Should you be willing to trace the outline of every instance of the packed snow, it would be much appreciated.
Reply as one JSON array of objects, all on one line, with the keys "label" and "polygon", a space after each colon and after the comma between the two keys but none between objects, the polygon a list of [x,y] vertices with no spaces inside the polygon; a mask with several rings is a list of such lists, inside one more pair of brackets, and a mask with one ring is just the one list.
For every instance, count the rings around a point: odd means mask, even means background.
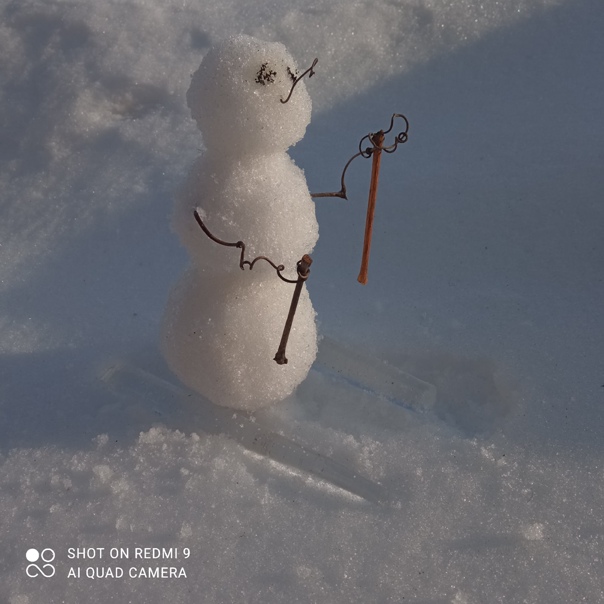
[{"label": "packed snow", "polygon": [[[249,36],[236,36],[218,43],[206,54],[187,91],[187,102],[203,136],[207,149],[192,169],[183,192],[177,198],[173,224],[189,254],[192,265],[172,291],[162,320],[161,347],[172,370],[183,382],[218,405],[253,411],[285,398],[305,379],[317,353],[317,334],[314,311],[305,284],[301,283],[291,336],[284,341],[285,349],[276,355],[295,288],[282,279],[297,280],[297,262],[313,250],[319,235],[314,206],[303,173],[285,152],[302,137],[310,120],[311,101],[295,62],[282,44],[265,42]],[[212,237],[231,245],[220,245],[201,230],[202,223]]]},{"label": "packed snow", "polygon": [[[2,194],[0,230],[0,443],[0,601],[15,604],[83,602],[318,602],[415,602],[428,604],[604,602],[604,448],[603,191],[602,40],[604,6],[597,0],[302,2],[77,1],[7,0],[0,5],[0,179]],[[386,127],[393,112],[404,113],[410,120],[409,141],[392,155],[383,155],[368,286],[357,284],[371,161],[356,159],[347,176],[348,199],[318,199],[314,202],[320,231],[307,288],[318,319],[318,354],[306,378],[286,400],[251,414],[221,407],[190,391],[167,366],[160,351],[160,325],[170,293],[193,259],[170,228],[173,208],[213,145],[199,131],[186,102],[193,76],[211,47],[240,34],[285,45],[301,72],[317,57],[316,75],[304,82],[314,110],[303,138],[287,151],[314,191],[338,190],[341,170],[363,136]],[[236,257],[227,270],[248,279],[258,270],[240,272]]]}]

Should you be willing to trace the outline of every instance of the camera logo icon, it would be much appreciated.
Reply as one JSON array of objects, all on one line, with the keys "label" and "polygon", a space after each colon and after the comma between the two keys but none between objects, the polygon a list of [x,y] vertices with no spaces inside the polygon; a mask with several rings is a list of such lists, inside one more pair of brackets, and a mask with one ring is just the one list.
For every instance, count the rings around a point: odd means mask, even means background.
[{"label": "camera logo icon", "polygon": [[[27,549],[26,556],[27,561],[31,563],[26,568],[26,573],[28,577],[33,578],[41,576],[47,578],[53,577],[55,573],[55,568],[52,563],[55,559],[55,551],[49,548],[46,548],[39,551],[35,548]],[[41,561],[41,565],[37,563]]]}]

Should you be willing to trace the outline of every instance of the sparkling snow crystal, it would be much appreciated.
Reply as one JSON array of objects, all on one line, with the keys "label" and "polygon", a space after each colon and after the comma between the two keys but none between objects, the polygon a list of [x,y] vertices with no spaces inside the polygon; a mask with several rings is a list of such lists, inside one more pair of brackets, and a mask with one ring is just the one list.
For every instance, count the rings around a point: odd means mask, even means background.
[{"label": "sparkling snow crystal", "polygon": [[218,404],[250,411],[287,397],[306,376],[317,354],[315,316],[306,288],[302,293],[288,345],[289,364],[279,366],[274,361],[294,287],[281,281],[267,262],[257,262],[252,271],[239,269],[239,249],[220,246],[203,234],[192,214],[197,207],[206,225],[215,236],[226,242],[245,242],[247,260],[262,255],[285,267],[288,278],[296,279],[295,263],[312,250],[319,236],[314,206],[303,174],[285,152],[302,137],[310,120],[311,102],[303,81],[298,82],[290,100],[284,104],[299,70],[283,44],[266,43],[247,36],[237,36],[210,50],[192,79],[186,100],[201,132],[208,151],[197,161],[177,202],[172,224],[189,253],[193,264],[173,290],[164,317],[162,339],[164,353],[173,371],[189,386]]}]

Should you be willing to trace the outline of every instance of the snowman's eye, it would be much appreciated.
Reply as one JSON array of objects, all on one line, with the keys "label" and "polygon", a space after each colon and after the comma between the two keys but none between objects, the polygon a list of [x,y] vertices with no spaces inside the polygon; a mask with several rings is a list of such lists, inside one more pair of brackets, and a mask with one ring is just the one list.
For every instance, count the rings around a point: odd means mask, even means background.
[{"label": "snowman's eye", "polygon": [[263,63],[257,73],[255,81],[260,84],[265,85],[268,83],[273,83],[275,80],[275,76],[278,74],[268,66],[268,63]]}]

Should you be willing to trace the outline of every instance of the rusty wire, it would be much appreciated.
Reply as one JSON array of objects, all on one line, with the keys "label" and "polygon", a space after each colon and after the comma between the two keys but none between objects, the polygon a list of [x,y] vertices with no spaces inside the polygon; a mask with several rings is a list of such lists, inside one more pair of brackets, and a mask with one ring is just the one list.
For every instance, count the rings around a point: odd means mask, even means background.
[{"label": "rusty wire", "polygon": [[297,279],[293,280],[284,277],[281,273],[284,269],[284,265],[280,264],[278,265],[265,256],[259,256],[251,261],[245,260],[245,242],[239,241],[233,243],[224,241],[212,234],[203,221],[197,209],[193,211],[195,219],[204,233],[214,242],[227,247],[235,247],[241,250],[239,266],[243,270],[246,265],[252,270],[255,263],[259,260],[263,260],[267,262],[276,270],[277,274],[281,280],[287,283],[295,284],[295,287],[282,335],[277,351],[273,359],[277,364],[282,365],[287,364],[288,360],[286,356],[286,348],[294,319],[303,285],[310,275],[310,267],[312,263],[312,258],[307,253],[298,261],[296,267]]},{"label": "rusty wire", "polygon": [[[318,58],[315,58],[310,68],[309,68],[304,72],[300,75],[294,78],[292,86],[286,100],[280,99],[281,103],[285,104],[289,101],[291,97],[295,87],[299,81],[303,79],[307,74],[310,79],[315,73],[314,68],[318,62]],[[291,69],[289,72],[291,76],[292,74]]]},{"label": "rusty wire", "polygon": [[276,271],[279,278],[285,282],[294,284],[297,283],[298,279],[289,279],[283,276],[282,272],[286,267],[282,264],[278,265],[266,256],[259,256],[250,261],[245,259],[245,250],[246,246],[243,241],[238,241],[233,243],[224,241],[212,234],[203,221],[197,209],[193,211],[195,219],[202,230],[211,240],[221,245],[228,247],[235,247],[241,250],[239,265],[242,270],[248,265],[251,271],[258,260],[263,260],[270,264]]},{"label": "rusty wire", "polygon": [[[338,192],[316,193],[311,193],[311,197],[315,198],[330,197],[337,197],[348,200],[345,180],[346,173],[353,160],[360,156],[364,158],[369,158],[377,151],[383,151],[387,153],[394,153],[400,144],[406,143],[408,139],[409,123],[406,117],[402,114],[396,113],[392,115],[390,125],[388,129],[384,131],[381,130],[377,133],[370,133],[364,136],[359,142],[359,152],[352,156],[345,165],[341,177],[341,188]],[[392,131],[394,127],[394,120],[398,117],[405,121],[405,129],[396,135],[393,143],[388,146],[376,145],[375,138],[378,134],[386,135]],[[373,146],[363,149],[363,143],[366,139]]]}]

